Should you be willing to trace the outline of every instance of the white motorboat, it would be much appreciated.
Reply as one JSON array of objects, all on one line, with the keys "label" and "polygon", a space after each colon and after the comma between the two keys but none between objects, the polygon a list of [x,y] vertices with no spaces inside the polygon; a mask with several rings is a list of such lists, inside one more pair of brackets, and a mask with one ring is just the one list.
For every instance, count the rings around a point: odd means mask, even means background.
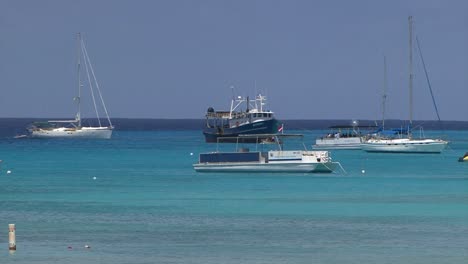
[{"label": "white motorboat", "polygon": [[361,144],[369,134],[373,133],[377,128],[376,126],[360,126],[356,120],[354,120],[351,125],[338,125],[330,127],[330,132],[323,136],[316,139],[315,144],[311,147],[316,150],[342,149],[355,150],[361,149]]},{"label": "white motorboat", "polygon": [[406,137],[394,138],[377,137],[366,140],[361,146],[364,151],[371,152],[416,153],[439,153],[447,147],[448,142],[444,140],[440,139],[421,138],[417,139],[413,138],[411,129],[412,125],[413,101],[412,103],[413,85],[413,71],[412,67],[413,63],[412,58],[412,26],[413,24],[411,15],[409,18],[409,89],[410,96],[409,111],[409,126]]},{"label": "white motorboat", "polygon": [[[78,108],[76,116],[74,120],[52,120],[44,122],[34,122],[28,129],[32,138],[83,138],[106,139],[110,139],[114,128],[112,124],[106,107],[92,66],[85,46],[80,34],[78,34],[79,51],[77,67],[78,71],[78,96],[72,99],[77,102]],[[99,126],[82,126],[81,109],[81,89],[83,85],[81,81],[81,58],[83,58],[86,74],[97,119]],[[96,97],[99,98],[107,118],[108,125],[104,126],[102,125],[97,106]]]},{"label": "white motorboat", "polygon": [[[257,141],[255,152],[245,148],[238,148],[239,143],[236,144],[237,150],[233,152],[221,152],[201,153],[199,156],[199,162],[192,165],[197,172],[276,172],[299,173],[309,173],[313,172],[320,173],[329,173],[335,171],[337,167],[342,167],[338,162],[334,162],[327,151],[289,150],[283,150],[283,144],[285,139],[296,138],[303,138],[304,135],[278,134],[261,135],[240,135],[236,138],[237,142],[252,142],[251,140],[247,141],[245,137],[251,138]],[[276,146],[278,150],[264,150],[262,149],[272,145]],[[259,145],[262,150],[258,150]],[[228,140],[232,142],[233,138]]]}]

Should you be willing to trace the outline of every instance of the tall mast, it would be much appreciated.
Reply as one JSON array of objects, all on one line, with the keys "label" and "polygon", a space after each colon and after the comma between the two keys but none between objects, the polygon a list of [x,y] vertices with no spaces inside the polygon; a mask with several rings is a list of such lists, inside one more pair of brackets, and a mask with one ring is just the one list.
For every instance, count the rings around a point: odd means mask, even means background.
[{"label": "tall mast", "polygon": [[386,56],[384,56],[384,81],[382,99],[382,130],[384,130],[385,126],[385,119],[386,101],[387,93],[386,95],[387,87],[387,71]]},{"label": "tall mast", "polygon": [[[409,24],[409,122],[411,127],[412,127],[413,115],[413,69],[412,43],[413,23],[412,16],[409,16],[408,20]],[[411,134],[409,130],[408,132],[411,137]]]},{"label": "tall mast", "polygon": [[75,98],[78,102],[78,111],[76,117],[76,118],[78,121],[78,126],[81,127],[81,82],[81,78],[80,74],[81,68],[81,33],[78,33],[77,35],[78,41],[78,46],[77,61],[77,65],[78,85],[78,97],[75,97]]},{"label": "tall mast", "polygon": [[234,90],[234,86],[229,87],[231,88],[232,96],[231,105],[230,109],[229,118],[232,118],[232,114],[235,100]]}]

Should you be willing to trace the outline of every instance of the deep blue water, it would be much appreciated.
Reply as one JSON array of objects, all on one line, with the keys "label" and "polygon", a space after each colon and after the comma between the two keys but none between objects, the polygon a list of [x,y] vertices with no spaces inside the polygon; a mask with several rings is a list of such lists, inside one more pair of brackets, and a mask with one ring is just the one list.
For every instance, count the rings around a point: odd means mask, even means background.
[{"label": "deep blue water", "polygon": [[[191,167],[200,152],[215,150],[215,144],[205,144],[200,130],[173,130],[137,131],[116,130],[111,140],[46,140],[30,139],[16,140],[6,137],[0,140],[0,229],[0,246],[0,263],[138,263],[378,263],[468,263],[468,163],[460,163],[456,160],[468,150],[468,131],[444,131],[445,137],[451,141],[450,147],[443,154],[373,154],[360,151],[332,151],[333,158],[341,163],[346,171],[333,174],[245,174],[195,173]],[[8,252],[8,223],[15,223],[17,228],[17,250],[13,255]],[[310,147],[314,139],[325,131],[287,131],[305,134],[305,142]],[[427,134],[440,134],[433,130]]]}]

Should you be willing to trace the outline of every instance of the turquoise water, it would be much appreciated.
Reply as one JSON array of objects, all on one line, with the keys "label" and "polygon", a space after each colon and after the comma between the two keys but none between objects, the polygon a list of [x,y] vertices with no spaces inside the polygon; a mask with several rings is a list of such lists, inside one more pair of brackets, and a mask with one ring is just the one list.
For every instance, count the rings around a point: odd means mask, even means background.
[{"label": "turquoise water", "polygon": [[[468,263],[468,163],[460,163],[456,160],[468,150],[468,131],[445,131],[452,144],[443,154],[378,154],[359,151],[332,151],[333,159],[340,161],[346,171],[333,174],[209,174],[195,173],[190,165],[196,161],[198,152],[213,151],[216,145],[204,143],[200,131],[148,131],[136,132],[116,131],[112,140],[0,140],[0,169],[0,231],[0,263],[276,263]],[[13,255],[8,252],[8,223],[15,223],[17,228],[17,250]],[[322,131],[307,131],[305,140],[309,147]]]}]

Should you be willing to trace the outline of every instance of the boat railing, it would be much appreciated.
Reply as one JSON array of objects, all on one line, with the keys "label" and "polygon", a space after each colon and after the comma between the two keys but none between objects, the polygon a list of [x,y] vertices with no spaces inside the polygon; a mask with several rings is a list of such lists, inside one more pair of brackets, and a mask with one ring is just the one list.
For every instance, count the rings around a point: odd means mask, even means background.
[{"label": "boat railing", "polygon": [[219,111],[217,112],[207,112],[206,117],[209,118],[228,118],[230,117],[230,113],[228,112],[223,112],[225,111],[221,112]]},{"label": "boat railing", "polygon": [[304,142],[303,144],[303,140],[304,134],[241,134],[234,137],[217,137],[217,146],[216,150],[219,151],[219,143],[236,143],[236,152],[239,148],[239,144],[256,144],[256,148],[257,150],[259,145],[276,144],[279,150],[283,150],[284,139],[290,139],[292,138],[301,139],[305,151],[306,149]]}]

